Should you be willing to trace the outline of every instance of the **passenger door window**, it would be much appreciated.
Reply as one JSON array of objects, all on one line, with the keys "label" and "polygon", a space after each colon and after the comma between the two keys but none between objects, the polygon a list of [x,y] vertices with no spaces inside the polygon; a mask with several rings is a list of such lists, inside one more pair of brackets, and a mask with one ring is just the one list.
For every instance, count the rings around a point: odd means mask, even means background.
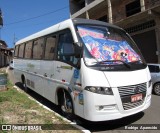
[{"label": "passenger door window", "polygon": [[28,42],[26,43],[25,52],[25,58],[30,59],[32,55],[32,44],[33,44],[31,40],[30,42]]},{"label": "passenger door window", "polygon": [[15,55],[13,56],[17,57],[18,56],[19,46],[18,44],[15,48]]},{"label": "passenger door window", "polygon": [[42,38],[34,41],[33,50],[33,59],[41,59],[43,54],[43,53],[44,39]]},{"label": "passenger door window", "polygon": [[47,37],[45,50],[45,54],[44,59],[49,60],[53,60],[54,59],[55,51],[56,37],[57,36],[49,36],[51,37]]},{"label": "passenger door window", "polygon": [[17,57],[22,58],[23,58],[24,52],[24,48],[25,44],[21,44],[19,47],[19,56]]}]

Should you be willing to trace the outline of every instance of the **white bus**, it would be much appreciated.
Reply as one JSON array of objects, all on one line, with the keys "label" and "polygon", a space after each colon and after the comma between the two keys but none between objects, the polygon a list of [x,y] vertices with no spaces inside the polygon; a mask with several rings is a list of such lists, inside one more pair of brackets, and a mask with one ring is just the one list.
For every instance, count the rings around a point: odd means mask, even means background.
[{"label": "white bus", "polygon": [[94,20],[78,19],[70,19],[57,24],[25,38],[17,42],[15,46],[14,69],[14,73],[16,78],[23,83],[26,91],[29,88],[57,105],[60,105],[62,112],[68,117],[74,114],[90,121],[103,121],[117,119],[131,115],[142,111],[148,108],[151,102],[151,92],[152,84],[149,70],[140,52],[135,43],[127,33],[122,29],[116,26],[107,23]]}]

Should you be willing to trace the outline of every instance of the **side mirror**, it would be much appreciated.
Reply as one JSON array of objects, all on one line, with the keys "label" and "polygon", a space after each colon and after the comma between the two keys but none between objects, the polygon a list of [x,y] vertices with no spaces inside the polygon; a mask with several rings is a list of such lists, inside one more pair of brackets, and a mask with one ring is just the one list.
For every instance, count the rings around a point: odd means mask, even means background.
[{"label": "side mirror", "polygon": [[73,43],[74,47],[75,56],[76,58],[80,58],[82,51],[82,44],[77,42],[78,43]]}]

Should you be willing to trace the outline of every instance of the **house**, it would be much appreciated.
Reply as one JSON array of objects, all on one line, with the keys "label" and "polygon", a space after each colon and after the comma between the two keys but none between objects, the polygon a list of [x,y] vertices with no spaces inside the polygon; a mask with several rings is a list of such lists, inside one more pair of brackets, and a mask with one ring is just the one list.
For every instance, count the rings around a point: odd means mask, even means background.
[{"label": "house", "polygon": [[0,67],[3,67],[8,65],[9,63],[13,58],[13,51],[12,53],[13,49],[11,48],[6,48],[8,47],[5,41],[1,40],[0,41]]}]

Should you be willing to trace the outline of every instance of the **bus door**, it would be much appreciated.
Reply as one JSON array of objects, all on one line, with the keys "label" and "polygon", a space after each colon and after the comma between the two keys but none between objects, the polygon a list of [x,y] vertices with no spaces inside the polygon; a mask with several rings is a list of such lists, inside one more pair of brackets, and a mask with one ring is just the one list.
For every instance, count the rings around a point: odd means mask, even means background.
[{"label": "bus door", "polygon": [[67,30],[67,31],[60,34],[59,37],[58,45],[57,50],[58,50],[57,57],[58,59],[56,63],[55,70],[57,80],[61,82],[62,81],[64,83],[72,84],[73,80],[74,80],[74,76],[73,73],[74,75],[75,64],[77,63],[77,59],[74,56],[74,49],[72,36],[71,32]]},{"label": "bus door", "polygon": [[[59,38],[57,50],[58,50],[57,57],[58,58],[55,65],[55,70],[56,78],[58,82],[57,86],[58,85],[60,87],[64,87],[68,89],[68,91],[72,97],[73,102],[75,105],[75,112],[75,114],[77,110],[79,113],[77,114],[83,114],[83,104],[80,108],[79,103],[79,99],[78,99],[82,92],[81,85],[80,74],[80,70],[76,67],[78,62],[79,62],[79,58],[76,58],[75,55],[75,51],[73,43],[74,42],[72,36],[71,32],[68,30],[64,32],[62,32],[59,36]],[[79,107],[76,107],[77,106]]]}]

